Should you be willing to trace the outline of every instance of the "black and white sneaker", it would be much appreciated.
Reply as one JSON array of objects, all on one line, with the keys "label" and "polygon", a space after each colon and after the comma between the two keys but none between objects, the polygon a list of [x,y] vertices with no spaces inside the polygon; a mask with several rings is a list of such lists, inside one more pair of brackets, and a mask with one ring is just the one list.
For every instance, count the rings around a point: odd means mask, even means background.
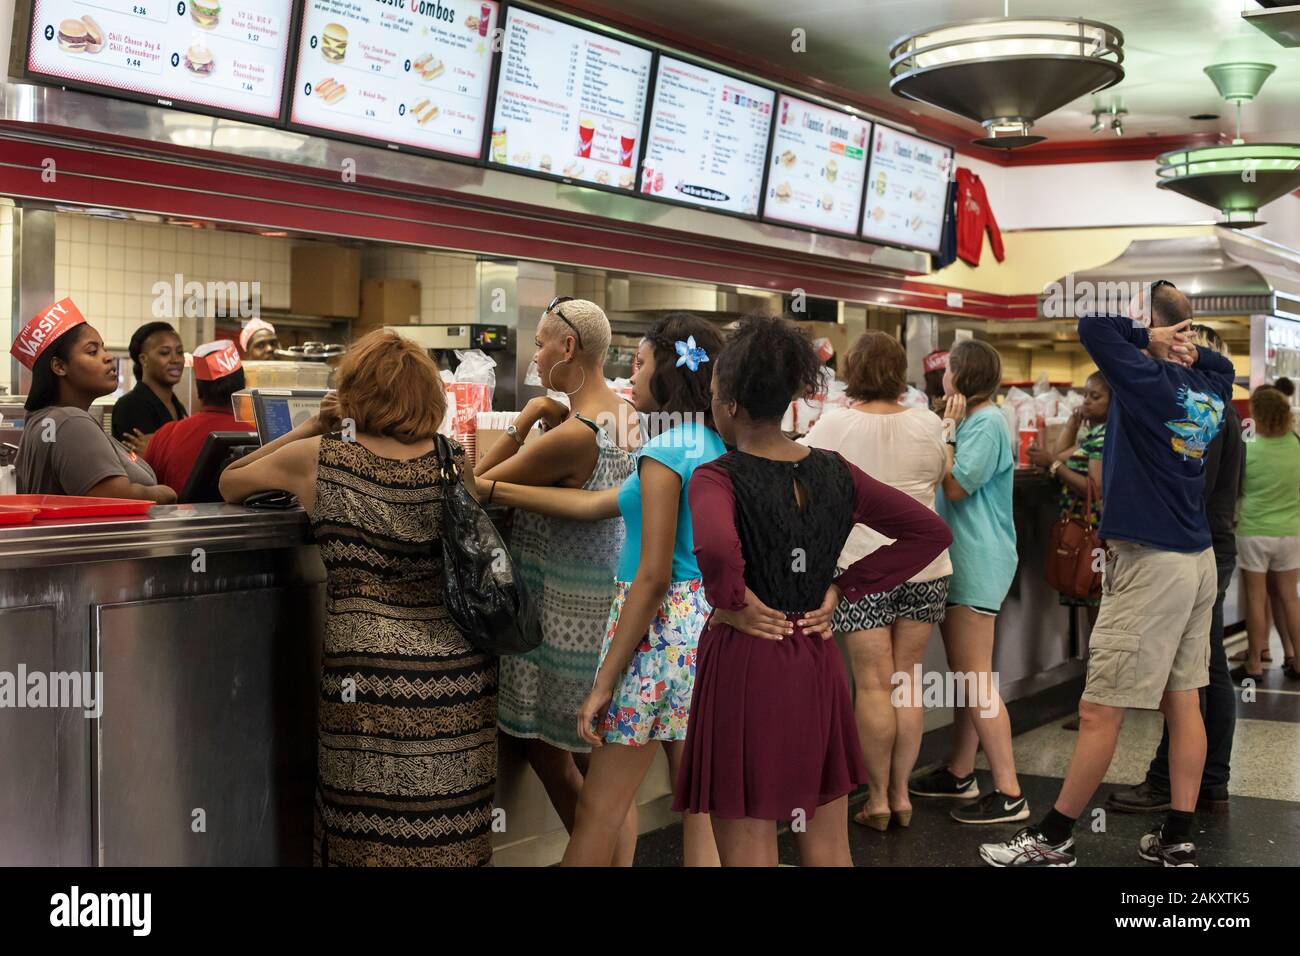
[{"label": "black and white sneaker", "polygon": [[1013,799],[995,789],[978,800],[954,809],[951,813],[952,818],[961,823],[972,824],[997,824],[1015,822],[1027,819],[1031,813],[1026,798],[1022,795]]},{"label": "black and white sneaker", "polygon": [[981,793],[974,773],[960,778],[952,774],[946,766],[941,766],[928,773],[914,777],[909,781],[909,793],[916,796],[948,798],[967,800],[977,798]]},{"label": "black and white sneaker", "polygon": [[1068,837],[1059,844],[1052,844],[1033,827],[1025,827],[1018,831],[1013,838],[1006,842],[983,844],[980,848],[980,856],[986,864],[996,867],[1074,867],[1076,863],[1073,836]]},{"label": "black and white sneaker", "polygon": [[1197,867],[1195,844],[1190,841],[1175,843],[1166,843],[1163,838],[1163,823],[1139,839],[1138,852],[1141,858],[1150,862],[1159,863],[1166,867]]}]

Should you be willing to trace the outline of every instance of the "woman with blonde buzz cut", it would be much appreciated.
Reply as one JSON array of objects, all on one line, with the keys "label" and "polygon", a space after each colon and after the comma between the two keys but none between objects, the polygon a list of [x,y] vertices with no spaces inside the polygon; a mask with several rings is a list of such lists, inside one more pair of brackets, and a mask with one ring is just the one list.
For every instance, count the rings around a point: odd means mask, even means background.
[{"label": "woman with blonde buzz cut", "polygon": [[[539,619],[543,643],[529,654],[502,659],[499,728],[520,743],[566,829],[571,833],[591,747],[577,733],[576,717],[594,682],[615,587],[615,572],[624,538],[623,522],[616,516],[596,521],[571,520],[520,509],[514,515],[511,548]],[[603,371],[612,335],[607,317],[596,302],[557,296],[538,320],[533,361],[541,386],[568,395],[568,406],[545,395],[528,402],[509,430],[481,458],[475,470],[489,497],[496,482],[599,491],[618,487],[634,470],[636,411],[608,387]],[[614,862],[631,866],[637,831],[634,805],[624,821]]]}]

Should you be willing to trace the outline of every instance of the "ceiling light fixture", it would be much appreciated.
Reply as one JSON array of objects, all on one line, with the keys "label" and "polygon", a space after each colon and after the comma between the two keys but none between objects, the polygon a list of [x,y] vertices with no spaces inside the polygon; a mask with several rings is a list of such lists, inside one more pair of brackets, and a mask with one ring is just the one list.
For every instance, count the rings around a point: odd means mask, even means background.
[{"label": "ceiling light fixture", "polygon": [[1240,104],[1252,100],[1275,68],[1265,63],[1229,63],[1213,65],[1204,69],[1223,97],[1237,106],[1236,136],[1232,144],[1177,149],[1157,157],[1158,188],[1170,190],[1218,209],[1225,217],[1224,225],[1236,228],[1247,228],[1263,224],[1257,217],[1260,208],[1300,187],[1300,144],[1264,143],[1245,143],[1240,134]]},{"label": "ceiling light fixture", "polygon": [[1123,136],[1123,129],[1122,118],[1127,115],[1127,109],[1123,107],[1117,98],[1112,98],[1109,106],[1096,105],[1092,111],[1093,123],[1089,130],[1095,134],[1101,132],[1108,127],[1118,136]]},{"label": "ceiling light fixture", "polygon": [[895,94],[942,109],[982,124],[989,135],[972,141],[979,145],[1011,149],[1037,143],[1046,137],[1030,134],[1031,126],[1043,116],[1078,98],[1113,86],[1123,79],[1123,34],[1107,24],[1080,18],[1052,17],[1018,18],[1002,17],[955,22],[920,31],[900,39],[890,48],[890,88]]}]

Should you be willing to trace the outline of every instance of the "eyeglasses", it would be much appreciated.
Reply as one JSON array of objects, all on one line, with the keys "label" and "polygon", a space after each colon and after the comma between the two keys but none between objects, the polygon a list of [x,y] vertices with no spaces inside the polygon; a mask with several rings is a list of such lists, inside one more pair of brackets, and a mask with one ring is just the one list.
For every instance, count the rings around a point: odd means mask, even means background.
[{"label": "eyeglasses", "polygon": [[551,302],[543,314],[553,314],[562,320],[574,333],[576,337],[579,351],[583,351],[584,348],[580,333],[576,326],[566,317],[559,310],[559,306],[567,302],[577,300],[573,296],[557,296]]},{"label": "eyeglasses", "polygon": [[1170,280],[1160,279],[1153,282],[1150,287],[1150,291],[1154,292],[1156,290],[1162,287],[1168,287],[1176,290],[1176,286]]}]

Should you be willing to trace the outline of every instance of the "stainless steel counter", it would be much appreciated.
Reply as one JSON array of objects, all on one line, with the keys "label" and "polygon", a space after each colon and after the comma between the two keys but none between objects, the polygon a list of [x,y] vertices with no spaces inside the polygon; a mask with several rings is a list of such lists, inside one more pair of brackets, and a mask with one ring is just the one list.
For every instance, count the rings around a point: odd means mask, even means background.
[{"label": "stainless steel counter", "polygon": [[[314,780],[315,705],[324,610],[324,572],[302,511],[264,512],[223,505],[154,507],[148,517],[36,524],[0,530],[0,681],[24,695],[21,707],[10,700],[0,714],[0,864],[289,864],[310,862],[310,799]],[[52,689],[61,684],[66,698],[33,696],[32,681]]]}]

